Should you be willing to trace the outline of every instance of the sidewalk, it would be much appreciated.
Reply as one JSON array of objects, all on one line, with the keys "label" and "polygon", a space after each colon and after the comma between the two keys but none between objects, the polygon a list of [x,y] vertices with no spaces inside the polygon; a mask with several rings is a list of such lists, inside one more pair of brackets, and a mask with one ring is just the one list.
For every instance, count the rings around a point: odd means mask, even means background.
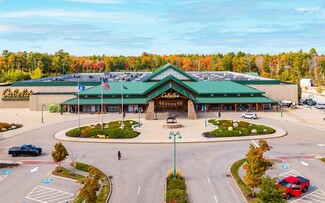
[{"label": "sidewalk", "polygon": [[[210,126],[205,127],[205,123],[204,112],[198,112],[198,120],[189,120],[183,117],[177,118],[177,122],[183,125],[183,127],[176,129],[171,129],[163,128],[163,124],[165,124],[165,114],[158,115],[158,120],[145,120],[144,118],[145,114],[141,114],[141,126],[142,127],[135,129],[141,133],[138,137],[131,139],[104,139],[76,138],[66,137],[64,133],[70,129],[63,130],[55,134],[56,139],[66,141],[89,142],[125,143],[170,143],[173,141],[168,139],[169,133],[172,131],[179,131],[182,137],[183,138],[176,142],[185,143],[191,143],[214,142],[238,140],[245,140],[280,137],[286,135],[286,131],[278,126],[269,126],[276,129],[276,133],[269,135],[256,136],[217,138],[206,138],[202,136],[202,133],[213,130],[214,129]],[[77,114],[65,113],[62,115],[58,113],[51,113],[47,111],[43,111],[43,119],[44,123],[42,123],[42,112],[36,111],[29,111],[29,109],[0,109],[1,118],[0,122],[15,123],[21,123],[24,125],[22,128],[1,133],[0,134],[4,138],[6,138],[21,134],[30,130],[55,124],[70,121],[75,121],[79,118]],[[286,122],[294,123],[319,129],[325,131],[325,122],[320,117],[324,113],[321,111],[313,108],[312,110],[303,106],[298,106],[298,109],[284,109],[281,117],[279,112],[256,112],[259,118],[265,118],[274,119]],[[101,115],[80,114],[81,125],[85,125],[101,122]],[[230,119],[241,120],[240,116],[242,112],[222,112],[222,119]],[[117,120],[121,119],[121,115],[116,113],[108,113],[104,115],[104,122],[111,120]],[[125,119],[132,119],[138,121],[138,114],[127,113]],[[210,118],[217,118],[217,112],[207,112],[207,121]],[[253,123],[262,124],[260,119],[255,120],[248,120]]]}]

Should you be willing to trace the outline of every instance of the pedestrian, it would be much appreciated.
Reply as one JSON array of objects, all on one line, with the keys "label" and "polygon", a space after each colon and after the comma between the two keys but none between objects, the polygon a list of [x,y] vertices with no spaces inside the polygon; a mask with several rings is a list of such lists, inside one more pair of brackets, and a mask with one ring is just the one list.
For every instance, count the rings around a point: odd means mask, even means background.
[{"label": "pedestrian", "polygon": [[221,116],[221,112],[219,110],[218,115],[219,119]]},{"label": "pedestrian", "polygon": [[121,153],[122,152],[118,151],[118,160],[122,159],[121,158]]}]

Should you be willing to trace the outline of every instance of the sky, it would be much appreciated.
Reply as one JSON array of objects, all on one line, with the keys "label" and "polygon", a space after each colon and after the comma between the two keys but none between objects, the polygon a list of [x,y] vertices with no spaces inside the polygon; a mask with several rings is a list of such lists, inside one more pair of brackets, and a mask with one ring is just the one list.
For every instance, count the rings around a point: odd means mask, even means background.
[{"label": "sky", "polygon": [[315,48],[319,54],[325,54],[325,0],[320,0],[0,0],[0,50],[36,52],[53,54],[61,49],[75,56],[103,55],[110,56],[139,56],[144,52],[152,54],[168,55],[173,54],[211,54],[243,51],[252,54],[278,54],[282,52],[295,52],[301,50],[308,52],[311,48]]}]

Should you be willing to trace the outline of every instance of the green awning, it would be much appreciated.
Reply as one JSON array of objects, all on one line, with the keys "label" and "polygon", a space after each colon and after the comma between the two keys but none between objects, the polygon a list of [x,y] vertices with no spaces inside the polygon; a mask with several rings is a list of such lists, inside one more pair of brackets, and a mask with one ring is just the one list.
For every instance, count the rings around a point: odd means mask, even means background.
[{"label": "green awning", "polygon": [[[87,99],[89,98],[84,98],[79,100],[79,104],[82,105],[101,105],[101,98],[93,98]],[[125,105],[132,104],[147,104],[146,98],[123,98],[123,104],[127,104]],[[121,105],[122,101],[121,98],[113,98],[105,99],[104,97],[103,102],[103,104],[106,105]],[[76,98],[74,98],[60,104],[63,105],[78,105],[78,99]]]},{"label": "green awning", "polygon": [[250,103],[278,103],[278,102],[272,99],[265,97],[196,97],[195,104],[231,104]]}]

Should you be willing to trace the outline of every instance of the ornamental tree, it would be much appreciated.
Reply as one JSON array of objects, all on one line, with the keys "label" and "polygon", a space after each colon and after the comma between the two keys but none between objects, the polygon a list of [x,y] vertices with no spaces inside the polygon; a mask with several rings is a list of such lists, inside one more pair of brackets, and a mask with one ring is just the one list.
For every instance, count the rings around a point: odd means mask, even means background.
[{"label": "ornamental tree", "polygon": [[261,185],[262,181],[262,177],[265,173],[267,169],[271,166],[271,162],[263,157],[263,153],[270,150],[273,147],[271,147],[267,144],[266,140],[259,140],[259,146],[257,147],[251,144],[250,145],[248,153],[246,155],[246,162],[243,167],[246,172],[244,179],[247,185],[252,188],[253,192],[252,195],[254,198],[255,194],[254,188],[255,188]]},{"label": "ornamental tree", "polygon": [[86,203],[92,203],[97,201],[97,192],[100,188],[99,177],[96,172],[96,168],[92,166],[91,167],[89,170],[89,175],[86,180],[84,185],[80,192],[80,195],[84,198]]},{"label": "ornamental tree", "polygon": [[52,152],[52,157],[54,162],[59,164],[58,170],[57,171],[61,172],[61,164],[60,166],[61,161],[65,160],[68,155],[69,155],[67,150],[61,142],[55,144],[54,149]]},{"label": "ornamental tree", "polygon": [[262,183],[260,187],[261,190],[260,191],[258,195],[259,201],[259,202],[264,203],[270,203],[274,202],[279,203],[285,203],[286,201],[283,197],[283,192],[284,194],[285,190],[284,188],[277,188],[276,185],[276,178],[272,178],[268,176],[264,178],[262,178]]}]

